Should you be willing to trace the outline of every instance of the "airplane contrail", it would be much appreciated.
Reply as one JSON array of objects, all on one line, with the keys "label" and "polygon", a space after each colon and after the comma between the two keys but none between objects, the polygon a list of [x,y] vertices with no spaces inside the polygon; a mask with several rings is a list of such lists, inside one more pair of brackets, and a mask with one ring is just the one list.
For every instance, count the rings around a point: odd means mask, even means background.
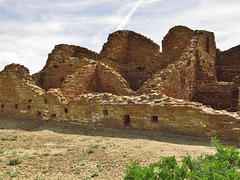
[{"label": "airplane contrail", "polygon": [[138,7],[139,7],[143,0],[138,0],[138,2],[136,4],[124,18],[121,23],[117,26],[117,29],[120,30],[122,29],[129,23],[130,19],[132,16],[136,11]]}]

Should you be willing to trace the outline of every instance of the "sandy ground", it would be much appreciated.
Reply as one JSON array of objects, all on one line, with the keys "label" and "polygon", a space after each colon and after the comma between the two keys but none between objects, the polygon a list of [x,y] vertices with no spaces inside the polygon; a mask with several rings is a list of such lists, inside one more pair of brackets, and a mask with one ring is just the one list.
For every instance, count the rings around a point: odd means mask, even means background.
[{"label": "sandy ground", "polygon": [[[148,165],[149,163],[156,162],[163,156],[176,156],[177,160],[181,160],[185,156],[189,154],[194,157],[204,154],[210,154],[216,152],[210,143],[210,138],[203,138],[178,135],[156,132],[128,129],[118,129],[95,127],[90,127],[73,124],[48,121],[40,121],[28,120],[0,119],[0,179],[31,179],[35,180],[52,179],[67,179],[71,180],[76,179],[122,179],[126,165],[130,163],[130,159],[138,161],[143,165]],[[233,142],[222,141],[222,145],[230,145],[239,146]]]}]

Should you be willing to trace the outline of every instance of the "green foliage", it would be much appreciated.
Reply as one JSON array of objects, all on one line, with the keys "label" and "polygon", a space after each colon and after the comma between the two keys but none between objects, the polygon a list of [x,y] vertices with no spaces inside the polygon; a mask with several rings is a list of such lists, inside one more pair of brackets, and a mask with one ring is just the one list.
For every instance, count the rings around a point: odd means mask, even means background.
[{"label": "green foliage", "polygon": [[240,179],[240,173],[239,169],[240,165],[240,161],[239,150],[236,148],[231,146],[227,147],[222,146],[217,138],[212,138],[211,141],[212,145],[217,149],[217,153],[213,155],[209,155],[201,156],[196,159],[194,159],[189,155],[183,158],[181,162],[177,163],[175,156],[162,158],[159,162],[153,163],[148,166],[140,166],[139,162],[131,161],[131,164],[126,166],[126,174],[123,178],[126,180],[148,180],[171,179],[175,180],[190,179],[209,179],[213,180],[224,179]]},{"label": "green foliage", "polygon": [[13,166],[11,165],[16,165],[22,163],[20,162],[22,161],[17,158],[13,158],[9,161],[8,165]]},{"label": "green foliage", "polygon": [[91,149],[87,151],[88,154],[92,154],[96,152]]},{"label": "green foliage", "polygon": [[99,145],[97,144],[95,145],[93,145],[92,148],[97,149],[99,148]]},{"label": "green foliage", "polygon": [[9,139],[10,138],[4,137],[0,137],[1,140],[4,141],[16,141],[18,136],[13,136],[13,137]]},{"label": "green foliage", "polygon": [[68,151],[78,151],[78,150],[73,148],[69,148],[69,149],[66,150]]}]

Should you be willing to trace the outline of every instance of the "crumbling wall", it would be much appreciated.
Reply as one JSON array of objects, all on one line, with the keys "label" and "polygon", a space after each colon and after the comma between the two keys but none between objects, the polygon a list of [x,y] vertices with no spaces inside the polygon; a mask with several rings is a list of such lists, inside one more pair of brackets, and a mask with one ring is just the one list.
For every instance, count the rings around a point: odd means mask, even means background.
[{"label": "crumbling wall", "polygon": [[114,94],[119,95],[130,95],[134,93],[131,89],[129,83],[117,72],[112,68],[108,66],[103,63],[97,63],[97,78],[96,82],[97,90],[96,92],[105,92]]},{"label": "crumbling wall", "polygon": [[158,69],[158,64],[159,58],[155,58],[160,54],[159,50],[159,46],[149,39],[143,36],[132,31],[118,31],[109,35],[107,43],[105,43],[100,54],[101,60],[112,67],[124,77],[130,84],[130,86],[134,91],[140,88],[146,80],[150,78],[154,72]]},{"label": "crumbling wall", "polygon": [[77,46],[62,44],[58,45],[57,45],[49,55],[48,59],[45,66],[42,71],[33,75],[33,78],[38,85],[44,89],[47,90],[51,88],[59,88],[64,80],[67,76],[68,75],[72,74],[79,68],[88,64],[93,60],[97,60],[99,55],[96,53],[85,48]]},{"label": "crumbling wall", "polygon": [[216,51],[215,38],[213,33],[212,32],[202,31],[195,31],[196,36],[198,39],[198,44],[196,48],[196,57],[197,63],[196,76],[197,84],[206,83],[204,84],[209,83],[215,82],[217,81],[216,76],[215,66],[216,62]]},{"label": "crumbling wall", "polygon": [[69,98],[69,100],[72,100],[81,94],[95,92],[106,92],[118,95],[128,95],[133,93],[128,83],[125,79],[123,79],[121,75],[113,69],[100,62],[95,62],[89,65],[85,66],[84,66],[76,71],[74,74],[68,76],[61,86],[61,89],[65,96]]},{"label": "crumbling wall", "polygon": [[162,42],[162,50],[163,54],[168,61],[168,64],[172,63],[177,60],[178,60],[181,54],[188,44],[190,40],[194,35],[194,31],[184,26],[176,26],[172,28],[171,28],[167,34],[164,38]]},{"label": "crumbling wall", "polygon": [[[225,111],[216,111],[201,104],[200,102],[217,109],[225,109],[231,111],[238,111],[238,103],[240,77],[234,77],[233,82],[217,82],[215,67],[229,64],[228,58],[222,58],[232,51],[236,55],[231,55],[235,64],[238,64],[238,48],[222,54],[216,63],[216,49],[213,33],[205,31],[192,31],[185,27],[174,27],[164,39],[164,54],[159,53],[159,46],[148,39],[131,31],[118,31],[109,36],[108,42],[104,46],[100,57],[95,53],[83,48],[65,45],[58,45],[49,56],[48,62],[41,72],[30,77],[27,67],[16,64],[7,65],[0,75],[0,117],[26,119],[51,120],[72,122],[82,124],[107,127],[143,129],[197,136],[217,136],[230,139],[240,140],[240,126],[238,113],[232,113]],[[184,100],[194,100],[199,102],[189,102]],[[130,86],[134,90],[138,92],[131,91]],[[142,86],[145,80],[148,81]],[[169,97],[181,98],[175,99]]]},{"label": "crumbling wall", "polygon": [[77,70],[76,71],[74,74],[70,75],[68,75],[64,82],[62,84],[61,89],[65,96],[69,98],[69,100],[72,100],[78,96],[78,95],[91,92],[95,92],[97,91],[96,84],[97,76],[96,69],[97,67],[96,63],[94,63],[83,67]]},{"label": "crumbling wall", "polygon": [[199,40],[197,49],[196,54],[197,65],[196,74],[196,89],[195,100],[216,109],[225,109],[231,111],[238,111],[238,85],[231,83],[221,83],[217,82],[216,69],[216,47],[215,43],[214,34],[210,32],[204,31],[198,31],[199,36]]},{"label": "crumbling wall", "polygon": [[54,116],[48,112],[53,107],[57,111],[60,104],[63,105],[69,102],[67,100],[62,94],[61,91],[57,89],[51,90],[47,92],[35,84],[29,73],[28,69],[18,64],[13,64],[6,66],[4,70],[0,74],[0,102],[1,106],[0,117],[6,117],[22,119],[40,119],[46,120]]},{"label": "crumbling wall", "polygon": [[216,83],[202,84],[197,85],[196,96],[197,101],[210,106],[213,108],[218,109],[224,110],[223,109],[230,111],[237,111],[238,109],[238,97],[239,89],[237,85],[232,83],[220,83],[214,82]]},{"label": "crumbling wall", "polygon": [[[40,88],[34,85],[34,83],[30,78],[27,82],[24,77],[18,77],[14,75],[10,81],[17,83],[16,95],[18,95],[18,105],[17,109],[15,99],[1,107],[0,117],[8,117],[29,119],[48,120],[64,121],[96,126],[140,129],[155,130],[180,134],[196,136],[216,136],[229,139],[239,140],[240,129],[240,125],[238,121],[239,117],[236,113],[229,113],[221,111],[214,111],[213,109],[203,106],[199,103],[170,98],[160,94],[155,93],[147,95],[133,96],[119,96],[108,93],[91,93],[79,95],[74,101],[68,102],[64,97],[59,89],[51,89],[47,92]],[[2,80],[13,72],[17,75],[17,71],[13,68],[4,71],[1,75],[0,83],[2,88]],[[1,98],[0,102],[2,105],[8,96],[3,96],[1,88]]]},{"label": "crumbling wall", "polygon": [[57,65],[58,63],[62,63],[72,57],[79,58],[84,58],[96,60],[98,59],[99,54],[86,48],[78,46],[72,45],[63,44],[59,44],[54,47],[53,51],[49,54],[48,59],[45,66],[46,67]]},{"label": "crumbling wall", "polygon": [[187,100],[191,100],[194,99],[196,84],[195,86],[196,72],[196,63],[195,50],[197,46],[198,42],[198,37],[194,37],[188,42],[188,46],[186,46],[179,58],[175,63],[168,65],[165,69],[158,72],[141,87],[137,93],[156,93],[154,92],[166,94],[171,97],[183,99]]},{"label": "crumbling wall", "polygon": [[229,49],[230,50],[222,51],[218,50],[217,53],[216,66],[218,82],[219,81],[231,82],[235,76],[239,76],[240,72],[240,45],[237,46]]}]

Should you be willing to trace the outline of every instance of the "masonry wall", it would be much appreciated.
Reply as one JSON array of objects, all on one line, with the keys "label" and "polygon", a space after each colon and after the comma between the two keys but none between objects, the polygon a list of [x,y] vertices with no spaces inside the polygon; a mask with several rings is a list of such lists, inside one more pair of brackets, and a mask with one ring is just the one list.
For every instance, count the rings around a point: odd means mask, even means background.
[{"label": "masonry wall", "polygon": [[199,38],[195,37],[194,37],[186,44],[188,44],[182,52],[180,56],[176,62],[172,64],[169,64],[165,69],[160,71],[153,75],[153,77],[146,82],[137,92],[140,93],[162,93],[167,95],[171,97],[188,100],[192,100],[194,99],[196,84],[195,86],[196,72],[196,59],[195,55],[196,55],[195,50],[198,44],[198,42]]},{"label": "masonry wall", "polygon": [[216,66],[218,82],[219,81],[231,82],[235,76],[239,76],[240,72],[240,45],[237,46],[225,51],[222,51],[218,50],[217,53]]},{"label": "masonry wall", "polygon": [[149,39],[141,35],[131,31],[118,31],[109,35],[108,40],[104,45],[102,50],[100,54],[101,60],[112,67],[118,72],[130,83],[130,87],[135,91],[141,87],[145,81],[151,77],[154,72],[158,69],[158,64],[159,58],[155,58],[160,54],[159,50],[159,46]]},{"label": "masonry wall", "polygon": [[[73,101],[68,102],[59,89],[52,89],[47,92],[36,85],[29,75],[27,69],[19,65],[13,64],[6,67],[0,74],[0,104],[1,106],[0,117],[16,118],[21,119],[29,119],[48,120],[65,121],[96,126],[123,128],[146,129],[151,130],[196,136],[217,136],[229,139],[239,140],[240,129],[239,116],[235,113],[230,113],[218,111],[203,106],[199,103],[189,102],[184,101],[167,97],[160,94],[155,94],[135,96],[119,96],[108,93],[94,93],[83,94]],[[5,85],[6,81],[8,86]]]},{"label": "masonry wall", "polygon": [[237,85],[232,83],[211,83],[209,84],[201,84],[197,86],[196,95],[196,97],[197,101],[207,105],[211,106],[212,108],[224,110],[223,109],[230,111],[238,111],[238,97],[239,89]]},{"label": "masonry wall", "polygon": [[196,70],[196,79],[198,84],[205,83],[211,83],[217,81],[216,76],[215,66],[216,62],[216,48],[214,34],[210,32],[204,31],[196,31],[195,33],[197,38],[199,39],[198,42],[198,44],[196,48],[197,69]]},{"label": "masonry wall", "polygon": [[225,109],[229,111],[238,111],[238,85],[231,83],[221,83],[217,82],[216,63],[217,65],[216,56],[216,48],[215,41],[213,33],[208,32],[204,31],[198,31],[198,35],[199,39],[198,46],[196,53],[197,64],[196,73],[196,88],[195,101],[200,102],[213,108],[218,109]]},{"label": "masonry wall", "polygon": [[118,95],[129,95],[133,93],[133,92],[130,88],[129,83],[117,72],[113,69],[102,63],[98,62],[93,63],[83,67],[76,70],[76,72],[71,75],[67,76],[67,77],[62,84],[61,89],[61,90],[65,96],[71,100],[72,100],[78,96],[78,95],[86,93],[101,92],[105,92],[112,93]]},{"label": "masonry wall", "polygon": [[171,28],[167,34],[164,38],[162,42],[162,50],[163,54],[168,61],[168,64],[172,63],[177,60],[180,56],[180,55],[186,47],[194,35],[194,31],[184,26],[176,26],[172,28]]},{"label": "masonry wall", "polygon": [[42,71],[33,75],[33,78],[37,84],[39,86],[46,90],[50,89],[51,88],[60,88],[61,85],[64,80],[67,76],[68,75],[72,74],[79,68],[86,65],[91,63],[91,61],[96,60],[97,60],[99,55],[96,53],[85,48],[77,46],[72,45],[60,44],[61,45],[57,45],[49,55],[45,66]]}]

